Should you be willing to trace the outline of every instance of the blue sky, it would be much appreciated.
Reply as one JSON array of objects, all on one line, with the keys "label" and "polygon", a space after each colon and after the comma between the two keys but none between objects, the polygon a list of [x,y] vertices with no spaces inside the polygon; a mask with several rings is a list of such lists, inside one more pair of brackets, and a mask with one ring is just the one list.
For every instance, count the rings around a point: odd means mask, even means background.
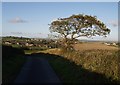
[{"label": "blue sky", "polygon": [[120,0],[2,0],[0,1],[7,2],[77,2],[75,1],[79,2],[77,1],[82,2],[118,2]]},{"label": "blue sky", "polygon": [[7,3],[3,2],[2,5],[2,30],[3,36],[7,36],[11,35],[29,37],[47,37],[47,34],[49,34],[49,25],[47,25],[51,23],[51,21],[61,17],[68,17],[72,15],[73,14],[78,14],[83,13],[89,15],[95,15],[108,26],[111,30],[111,34],[106,38],[98,37],[93,39],[108,40],[115,40],[115,42],[118,38],[118,23],[117,25],[118,17],[118,3],[116,2],[112,3],[114,2],[102,2],[104,3],[98,2],[78,2],[72,3],[74,2],[43,2],[25,2],[27,3],[19,2],[20,3],[16,2],[11,3],[9,2]]},{"label": "blue sky", "polygon": [[0,37],[2,34],[2,3],[0,1]]}]

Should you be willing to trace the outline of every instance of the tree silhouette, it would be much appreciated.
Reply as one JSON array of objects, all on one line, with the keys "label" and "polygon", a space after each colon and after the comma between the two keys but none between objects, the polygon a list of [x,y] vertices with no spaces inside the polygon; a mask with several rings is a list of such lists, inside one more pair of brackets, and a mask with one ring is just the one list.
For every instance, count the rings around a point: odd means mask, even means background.
[{"label": "tree silhouette", "polygon": [[53,23],[51,23],[49,28],[51,32],[57,33],[59,35],[63,38],[64,46],[64,47],[68,48],[72,45],[70,44],[73,44],[76,39],[83,36],[88,37],[97,36],[95,35],[104,36],[106,37],[110,32],[110,28],[109,30],[104,23],[97,19],[97,17],[95,16],[80,14],[77,15],[73,15],[67,18],[60,18],[54,21],[51,22]]}]

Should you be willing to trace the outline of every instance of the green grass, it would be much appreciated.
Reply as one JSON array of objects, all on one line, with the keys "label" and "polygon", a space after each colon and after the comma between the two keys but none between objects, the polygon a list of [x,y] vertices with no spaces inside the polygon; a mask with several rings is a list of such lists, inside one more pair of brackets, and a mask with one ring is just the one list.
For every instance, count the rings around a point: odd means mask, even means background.
[{"label": "green grass", "polygon": [[18,45],[12,45],[12,47],[19,48],[21,47]]},{"label": "green grass", "polygon": [[46,50],[46,48],[41,48],[35,49],[36,48],[29,50],[24,50],[25,54],[30,54],[35,53]]},{"label": "green grass", "polygon": [[25,57],[21,56],[15,56],[13,57],[12,57],[8,59],[3,61],[2,66],[3,67],[2,70],[3,71],[2,74],[3,75],[2,78],[2,82],[5,83],[12,83],[17,76],[21,69],[26,60]]},{"label": "green grass", "polygon": [[28,54],[35,53],[41,50],[24,50],[25,54]]}]

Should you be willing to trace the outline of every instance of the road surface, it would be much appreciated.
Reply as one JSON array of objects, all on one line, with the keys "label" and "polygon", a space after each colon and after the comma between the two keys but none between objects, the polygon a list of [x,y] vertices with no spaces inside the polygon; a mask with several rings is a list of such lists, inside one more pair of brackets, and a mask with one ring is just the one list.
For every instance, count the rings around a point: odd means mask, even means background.
[{"label": "road surface", "polygon": [[22,69],[20,73],[16,79],[15,79],[14,83],[17,84],[54,84],[58,85],[59,84],[61,85],[59,78],[57,76],[54,71],[51,67],[46,59],[39,57],[29,56],[26,63],[25,64]]}]

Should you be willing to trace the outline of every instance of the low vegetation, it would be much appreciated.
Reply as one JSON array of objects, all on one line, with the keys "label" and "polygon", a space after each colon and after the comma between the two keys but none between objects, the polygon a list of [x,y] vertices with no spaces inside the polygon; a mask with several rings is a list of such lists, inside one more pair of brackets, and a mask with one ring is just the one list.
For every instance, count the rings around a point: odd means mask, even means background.
[{"label": "low vegetation", "polygon": [[[53,68],[58,76],[59,76],[61,80],[64,84],[67,83],[73,84],[77,83],[81,84],[79,83],[120,83],[120,76],[118,72],[119,72],[120,62],[118,58],[120,56],[119,51],[120,51],[118,47],[110,46],[108,46],[104,44],[101,42],[85,42],[77,44],[77,43],[73,46],[74,48],[74,50],[68,50],[52,47],[54,48],[48,48],[49,46],[46,48],[43,46],[44,47],[32,46],[22,46],[22,47],[15,45],[17,44],[10,46],[4,46],[3,44],[3,82],[5,83],[12,82],[15,78],[17,74],[20,70],[25,61],[25,57],[23,57],[25,51],[25,54],[34,54],[32,53],[39,54],[40,52],[40,58],[41,56],[41,52],[43,55],[42,57],[47,58]],[[54,44],[51,44],[50,47],[54,46]],[[49,45],[48,43],[47,45]]]},{"label": "low vegetation", "polygon": [[[83,68],[90,71],[91,72],[93,72],[98,73],[104,75],[107,79],[111,80],[108,82],[119,82],[120,84],[119,72],[118,74],[119,69],[118,66],[119,68],[118,56],[120,56],[119,52],[117,51],[119,50],[91,50],[83,51],[85,50],[81,51],[67,51],[58,49],[55,49],[51,50],[47,50],[45,53],[55,54],[61,56],[63,56],[62,59],[63,58],[68,60],[70,60],[66,62],[66,61],[60,59],[62,58],[59,57],[57,57],[54,61],[50,61],[51,64],[55,70],[58,74],[59,75],[63,77],[61,77],[63,81],[67,81],[71,82],[75,80],[75,82],[78,82],[83,80],[79,80],[79,79],[81,75],[81,73],[79,72],[83,71],[79,69]],[[74,71],[76,68],[70,64],[72,62],[77,66],[80,68],[76,70],[76,72]],[[85,74],[88,75],[85,77],[90,77],[88,76],[90,75]],[[76,77],[73,77],[73,75],[76,75]],[[98,80],[95,78],[96,80],[94,81],[92,80],[94,82]],[[90,80],[89,78],[88,78],[89,82]],[[94,75],[93,75],[94,77],[96,76]],[[87,80],[86,82],[88,82]],[[99,80],[98,81],[99,83]]]},{"label": "low vegetation", "polygon": [[48,59],[49,62],[55,71],[56,73],[59,77],[63,85],[70,84],[70,85],[73,84],[73,85],[80,84],[102,84],[107,83],[111,84],[116,83],[107,78],[106,77],[105,75],[95,72],[89,71],[89,70],[84,68],[80,65],[77,65],[73,62],[67,59],[62,56],[54,55],[55,54],[41,53],[35,53],[31,55],[35,57],[37,56],[38,58],[38,56],[41,57]]},{"label": "low vegetation", "polygon": [[20,48],[15,48],[11,46],[7,46],[3,45],[2,48],[2,83],[5,84],[13,83],[14,80],[17,76],[20,71],[21,67],[22,67],[26,60],[26,58],[24,56],[24,51]]}]

